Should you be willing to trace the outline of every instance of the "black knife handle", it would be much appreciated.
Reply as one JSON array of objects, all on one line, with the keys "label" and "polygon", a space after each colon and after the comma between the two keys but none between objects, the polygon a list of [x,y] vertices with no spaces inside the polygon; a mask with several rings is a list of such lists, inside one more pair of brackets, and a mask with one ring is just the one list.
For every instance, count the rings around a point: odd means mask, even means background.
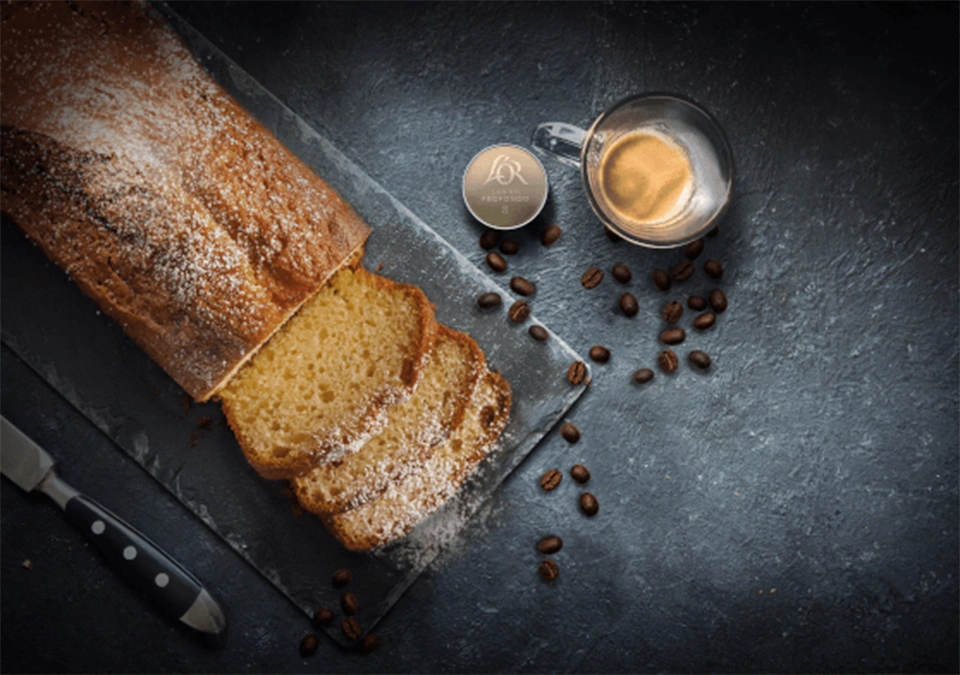
[{"label": "black knife handle", "polygon": [[179,620],[189,610],[202,590],[202,584],[191,574],[138,531],[95,501],[83,495],[77,495],[67,501],[64,509],[67,516],[118,570],[125,578],[150,597],[169,616]]}]

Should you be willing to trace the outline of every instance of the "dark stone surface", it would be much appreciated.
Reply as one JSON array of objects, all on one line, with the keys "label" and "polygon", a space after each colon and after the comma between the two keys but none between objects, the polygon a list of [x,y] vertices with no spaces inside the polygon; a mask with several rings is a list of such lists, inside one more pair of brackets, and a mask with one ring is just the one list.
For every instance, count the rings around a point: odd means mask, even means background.
[{"label": "dark stone surface", "polygon": [[[637,91],[672,90],[702,102],[725,127],[737,158],[738,180],[733,206],[703,255],[723,261],[730,307],[707,334],[689,330],[678,372],[638,387],[629,378],[634,369],[654,366],[662,304],[713,288],[702,272],[662,294],[648,280],[654,266],[671,267],[681,256],[608,242],[588,208],[576,173],[546,161],[553,189],[544,219],[520,232],[511,270],[535,282],[534,313],[582,354],[601,343],[614,354],[607,365],[593,365],[594,383],[568,417],[583,433],[574,446],[553,432],[500,489],[492,507],[470,526],[471,544],[449,554],[418,581],[380,625],[381,648],[368,656],[345,652],[326,640],[310,659],[300,658],[297,645],[312,626],[295,607],[5,348],[2,363],[2,412],[53,448],[70,481],[105,500],[206,580],[227,606],[232,628],[225,650],[209,650],[152,611],[107,568],[46,499],[0,483],[1,670],[5,671],[88,672],[470,671],[475,672],[958,672],[958,660],[958,237],[958,13],[957,4],[299,4],[197,3],[175,7],[239,63],[480,267],[484,252],[459,196],[459,178],[472,155],[492,142],[526,143],[536,123],[556,120],[585,125],[609,103]],[[622,287],[609,275],[591,292],[579,286],[581,272],[594,264],[608,271],[616,261],[630,265],[641,314],[630,320],[616,310]],[[563,537],[559,579],[549,585],[538,577],[536,542],[550,533]],[[593,474],[584,488],[569,480],[545,494],[536,481],[545,470],[581,463]],[[540,248],[536,232],[549,221],[561,225],[564,236],[550,249]],[[578,511],[577,495],[585,489],[598,496],[601,512],[589,520]],[[702,374],[684,360],[689,349],[706,350],[714,364]]]}]

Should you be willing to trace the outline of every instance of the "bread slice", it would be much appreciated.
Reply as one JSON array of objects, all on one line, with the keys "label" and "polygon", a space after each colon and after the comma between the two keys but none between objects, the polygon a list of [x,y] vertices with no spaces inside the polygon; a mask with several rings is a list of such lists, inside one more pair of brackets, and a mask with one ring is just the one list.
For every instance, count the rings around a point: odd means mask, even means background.
[{"label": "bread slice", "polygon": [[249,463],[266,479],[291,479],[323,461],[333,461],[358,448],[380,428],[389,406],[405,400],[413,391],[438,330],[433,307],[419,288],[387,280],[360,267],[340,269],[220,392],[225,414]]},{"label": "bread slice", "polygon": [[395,483],[380,497],[348,511],[323,517],[324,524],[348,549],[358,551],[380,547],[409,533],[415,525],[442,505],[458,488],[489,451],[505,426],[511,405],[511,392],[509,383],[497,373],[489,372],[482,378],[468,407],[462,424],[447,441],[437,448],[421,470]]},{"label": "bread slice", "polygon": [[305,510],[318,514],[334,514],[354,508],[379,496],[392,483],[422,468],[436,446],[445,441],[462,422],[465,410],[486,367],[483,352],[470,336],[440,325],[437,338],[414,394],[401,404],[391,407],[384,430],[371,438],[363,447],[335,462],[323,464],[291,482],[299,503]]}]

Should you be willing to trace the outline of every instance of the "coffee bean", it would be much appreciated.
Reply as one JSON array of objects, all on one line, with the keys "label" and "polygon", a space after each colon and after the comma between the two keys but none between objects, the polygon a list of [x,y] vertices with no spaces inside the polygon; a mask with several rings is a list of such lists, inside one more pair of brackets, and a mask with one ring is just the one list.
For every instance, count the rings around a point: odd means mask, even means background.
[{"label": "coffee bean", "polygon": [[602,270],[596,267],[592,267],[585,272],[581,277],[581,282],[584,288],[591,289],[596,287],[601,281],[604,274]]},{"label": "coffee bean", "polygon": [[693,310],[697,311],[701,311],[707,307],[707,301],[705,297],[695,295],[689,297],[687,303],[688,307]]},{"label": "coffee bean", "polygon": [[605,233],[608,239],[613,242],[616,243],[622,240],[621,235],[610,228],[605,226]]},{"label": "coffee bean", "polygon": [[369,633],[360,641],[360,649],[365,653],[369,653],[375,650],[379,647],[379,636],[375,633]]},{"label": "coffee bean", "polygon": [[559,485],[562,480],[562,473],[557,469],[550,469],[540,477],[540,485],[543,490],[548,491],[552,491]]},{"label": "coffee bean", "polygon": [[505,239],[500,242],[499,248],[502,253],[506,255],[514,255],[519,252],[520,244],[518,241],[511,239]]},{"label": "coffee bean", "polygon": [[591,475],[588,469],[583,464],[575,464],[570,471],[571,476],[578,484],[584,484],[589,481]]},{"label": "coffee bean", "polygon": [[529,329],[529,334],[536,340],[542,342],[547,340],[549,336],[548,332],[543,326],[539,325],[532,325]]},{"label": "coffee bean", "polygon": [[698,350],[694,350],[689,353],[688,358],[691,364],[700,369],[707,369],[711,364],[711,358],[705,352]]},{"label": "coffee bean", "polygon": [[716,237],[719,233],[719,225],[718,225],[713,228],[707,233],[707,236],[712,237]]},{"label": "coffee bean", "polygon": [[672,271],[673,280],[680,282],[687,280],[692,276],[695,270],[695,266],[692,261],[685,259],[676,264]]},{"label": "coffee bean", "polygon": [[639,311],[639,304],[637,299],[632,293],[624,293],[620,298],[620,307],[625,315],[631,317],[636,316]]},{"label": "coffee bean", "polygon": [[664,291],[668,290],[671,287],[672,283],[670,276],[667,271],[661,268],[658,268],[653,271],[652,276],[653,281],[659,290]]},{"label": "coffee bean", "polygon": [[598,363],[605,363],[609,361],[610,357],[610,349],[600,345],[594,345],[589,352],[589,357],[594,361]]},{"label": "coffee bean", "polygon": [[511,306],[508,311],[508,315],[511,320],[516,323],[521,323],[527,319],[532,311],[530,307],[524,300],[516,300]]},{"label": "coffee bean", "polygon": [[486,255],[486,262],[491,269],[496,272],[504,272],[507,268],[507,264],[505,259],[498,253],[494,251],[492,251]]},{"label": "coffee bean", "polygon": [[633,380],[638,384],[644,384],[654,379],[654,373],[651,369],[647,368],[641,368],[633,373]]},{"label": "coffee bean", "polygon": [[717,279],[721,278],[723,274],[723,268],[720,262],[715,259],[708,259],[703,266],[704,271],[710,278]]},{"label": "coffee bean", "polygon": [[335,588],[340,588],[350,583],[353,579],[353,574],[348,568],[340,568],[335,571],[332,576],[332,583]]},{"label": "coffee bean", "polygon": [[573,362],[568,369],[567,378],[570,383],[574,385],[578,385],[584,382],[587,376],[587,371],[586,364],[581,361]]},{"label": "coffee bean", "polygon": [[314,621],[316,624],[321,626],[329,624],[334,619],[334,613],[329,607],[325,607],[318,609],[314,615]]},{"label": "coffee bean", "polygon": [[668,373],[674,372],[677,368],[679,363],[677,355],[671,350],[665,350],[659,354],[657,358],[659,367],[665,372]]},{"label": "coffee bean", "polygon": [[562,232],[560,227],[555,224],[551,224],[542,231],[540,235],[540,240],[543,246],[548,247],[553,245],[561,236]]},{"label": "coffee bean", "polygon": [[477,299],[478,306],[483,309],[487,309],[501,305],[502,300],[501,296],[495,292],[487,292],[480,295]]},{"label": "coffee bean", "polygon": [[497,244],[500,236],[498,231],[491,229],[485,229],[481,235],[479,241],[480,246],[485,250],[492,250]]},{"label": "coffee bean", "polygon": [[669,324],[676,323],[682,317],[683,311],[683,307],[678,301],[669,301],[663,308],[661,314],[664,321]]},{"label": "coffee bean", "polygon": [[617,281],[623,284],[628,283],[632,278],[632,273],[626,265],[622,263],[616,263],[612,269],[612,275],[615,279]]},{"label": "coffee bean", "polygon": [[345,592],[341,595],[340,600],[341,607],[345,615],[351,616],[355,615],[359,609],[358,601],[355,595],[351,592]]},{"label": "coffee bean", "polygon": [[537,546],[538,549],[541,553],[549,555],[559,552],[562,548],[563,544],[562,539],[558,536],[547,536],[539,542]]},{"label": "coffee bean", "polygon": [[308,657],[314,654],[318,650],[319,644],[319,639],[317,635],[312,633],[305,636],[302,640],[299,646],[299,652],[302,657]]},{"label": "coffee bean", "polygon": [[706,312],[695,317],[694,323],[695,329],[704,330],[711,328],[715,324],[716,316],[713,312]]},{"label": "coffee bean", "polygon": [[703,251],[705,243],[703,239],[698,239],[688,243],[684,248],[683,253],[684,257],[690,260],[696,259]]},{"label": "coffee bean", "polygon": [[513,276],[510,281],[510,288],[516,293],[523,296],[531,296],[535,291],[535,286],[528,280],[520,276]]},{"label": "coffee bean", "polygon": [[684,329],[679,327],[675,327],[664,330],[660,335],[660,339],[664,344],[673,345],[682,343],[685,339],[686,335]]},{"label": "coffee bean", "polygon": [[581,437],[581,433],[577,426],[568,422],[563,424],[562,424],[559,431],[562,437],[571,444],[577,443]]},{"label": "coffee bean", "polygon": [[560,573],[558,564],[551,559],[546,559],[548,560],[541,561],[538,566],[538,571],[541,577],[548,582],[552,582],[558,578]]},{"label": "coffee bean", "polygon": [[597,514],[599,510],[599,505],[598,501],[594,495],[588,492],[585,492],[580,496],[579,501],[581,509],[587,516],[591,517]]},{"label": "coffee bean", "polygon": [[726,311],[728,304],[727,298],[724,292],[719,289],[714,289],[709,294],[709,303],[715,312],[720,313]]},{"label": "coffee bean", "polygon": [[360,624],[355,618],[351,616],[344,619],[341,624],[341,628],[344,635],[347,639],[352,641],[360,638],[362,634],[362,630]]}]

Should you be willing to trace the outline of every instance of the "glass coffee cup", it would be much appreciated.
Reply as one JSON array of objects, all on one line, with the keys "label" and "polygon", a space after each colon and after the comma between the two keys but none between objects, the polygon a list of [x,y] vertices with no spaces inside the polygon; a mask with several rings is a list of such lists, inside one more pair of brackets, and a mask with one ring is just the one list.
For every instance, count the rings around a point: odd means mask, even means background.
[{"label": "glass coffee cup", "polygon": [[579,167],[589,202],[602,223],[631,243],[652,248],[673,248],[701,237],[719,222],[730,202],[734,171],[732,151],[724,133],[711,115],[693,102],[673,94],[646,94],[632,97],[619,102],[602,113],[587,130],[563,123],[554,122],[542,124],[534,131],[532,142],[535,149],[571,166]]}]

